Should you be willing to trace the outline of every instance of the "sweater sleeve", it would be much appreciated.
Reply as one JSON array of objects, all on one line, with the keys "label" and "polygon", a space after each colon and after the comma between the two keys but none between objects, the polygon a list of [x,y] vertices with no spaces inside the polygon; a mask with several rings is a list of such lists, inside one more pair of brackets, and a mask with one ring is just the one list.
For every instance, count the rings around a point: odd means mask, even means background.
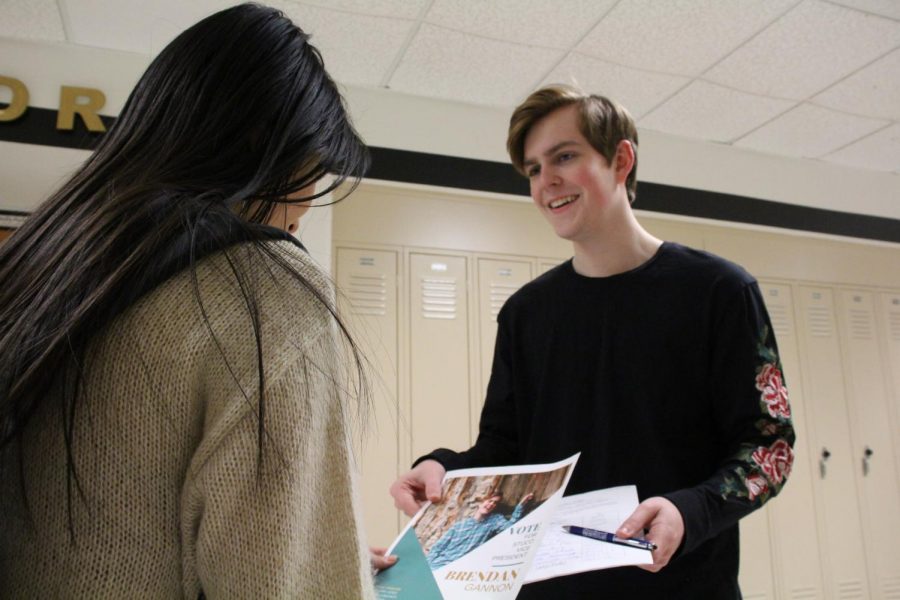
[{"label": "sweater sleeve", "polygon": [[679,508],[684,519],[685,535],[681,552],[689,552],[762,505],[781,490],[791,470],[795,437],[791,421],[791,413],[774,334],[757,283],[747,284],[718,311],[712,334],[715,338],[711,347],[709,393],[717,446],[723,450],[716,472],[698,485],[664,495]]},{"label": "sweater sleeve", "polygon": [[353,490],[352,463],[342,396],[327,368],[313,362],[328,350],[314,344],[266,384],[265,427],[262,459],[258,460],[258,422],[254,396],[250,402],[241,398],[216,422],[208,426],[182,493],[182,532],[186,597],[196,597],[199,590],[208,598],[370,598],[373,594],[368,559],[361,541],[361,527]]},{"label": "sweater sleeve", "polygon": [[475,444],[468,451],[458,452],[444,448],[440,448],[416,460],[413,466],[425,460],[432,459],[442,464],[446,470],[490,466],[516,464],[518,460],[518,433],[516,429],[516,405],[513,391],[512,344],[509,323],[509,310],[505,305],[498,315],[498,330],[490,380],[488,386],[485,402],[480,419],[479,434]]}]

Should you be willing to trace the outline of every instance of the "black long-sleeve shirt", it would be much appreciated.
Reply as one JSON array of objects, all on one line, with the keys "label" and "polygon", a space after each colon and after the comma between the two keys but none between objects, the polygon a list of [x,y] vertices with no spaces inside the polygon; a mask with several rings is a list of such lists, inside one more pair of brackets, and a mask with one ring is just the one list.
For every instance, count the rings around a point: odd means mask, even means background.
[{"label": "black long-sleeve shirt", "polygon": [[634,483],[641,499],[661,495],[675,503],[684,518],[685,534],[681,548],[669,565],[656,575],[633,567],[594,571],[524,586],[520,598],[740,598],[737,580],[739,556],[738,521],[779,491],[791,469],[794,434],[772,328],[755,280],[740,267],[713,255],[667,241],[650,260],[634,270],[609,277],[593,278],[577,275],[570,260],[529,283],[512,296],[501,310],[492,373],[475,446],[462,453],[440,448],[424,458],[435,458],[449,470],[468,467],[551,462],[582,452],[566,492],[570,494]]}]

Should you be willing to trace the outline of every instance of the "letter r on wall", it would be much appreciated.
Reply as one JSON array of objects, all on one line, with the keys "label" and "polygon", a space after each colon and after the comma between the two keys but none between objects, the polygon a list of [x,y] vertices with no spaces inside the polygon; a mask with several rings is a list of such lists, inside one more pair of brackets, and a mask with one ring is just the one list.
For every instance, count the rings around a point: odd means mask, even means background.
[{"label": "letter r on wall", "polygon": [[[70,130],[74,129],[74,119],[76,112],[80,117],[90,132],[102,132],[107,131],[98,113],[105,104],[105,95],[99,89],[67,86],[62,86],[60,92],[60,104],[57,119],[57,129]],[[79,99],[86,99],[86,102],[79,102]]]}]

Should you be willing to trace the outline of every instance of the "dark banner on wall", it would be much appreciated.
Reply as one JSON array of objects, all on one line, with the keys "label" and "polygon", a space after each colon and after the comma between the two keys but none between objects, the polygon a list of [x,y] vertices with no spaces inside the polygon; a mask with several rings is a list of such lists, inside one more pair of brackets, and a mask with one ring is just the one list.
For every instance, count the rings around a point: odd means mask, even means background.
[{"label": "dark banner on wall", "polygon": [[[821,209],[721,193],[639,181],[635,208],[648,211],[813,232],[900,243],[900,220]],[[527,196],[529,184],[509,164],[490,161],[376,147],[371,147],[373,162],[368,177],[374,179]],[[71,148],[90,149],[100,139],[101,133],[90,132],[82,121],[76,119],[72,130],[57,130],[57,110],[30,107],[15,121],[0,122],[0,141]],[[101,115],[100,118],[107,129],[115,122],[115,118]],[[7,107],[0,102],[0,109]]]}]

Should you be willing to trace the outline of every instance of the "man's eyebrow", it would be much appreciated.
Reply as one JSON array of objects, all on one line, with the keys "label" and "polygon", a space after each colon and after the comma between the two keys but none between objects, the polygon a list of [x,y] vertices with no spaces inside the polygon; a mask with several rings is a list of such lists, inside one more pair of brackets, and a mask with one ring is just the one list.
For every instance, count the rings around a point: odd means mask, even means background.
[{"label": "man's eyebrow", "polygon": [[[575,145],[578,143],[574,140],[567,140],[559,143],[553,146],[543,153],[544,156],[548,156],[553,154],[563,148],[570,145]],[[522,162],[523,166],[529,165],[536,164],[537,160],[534,158],[527,158]]]}]

